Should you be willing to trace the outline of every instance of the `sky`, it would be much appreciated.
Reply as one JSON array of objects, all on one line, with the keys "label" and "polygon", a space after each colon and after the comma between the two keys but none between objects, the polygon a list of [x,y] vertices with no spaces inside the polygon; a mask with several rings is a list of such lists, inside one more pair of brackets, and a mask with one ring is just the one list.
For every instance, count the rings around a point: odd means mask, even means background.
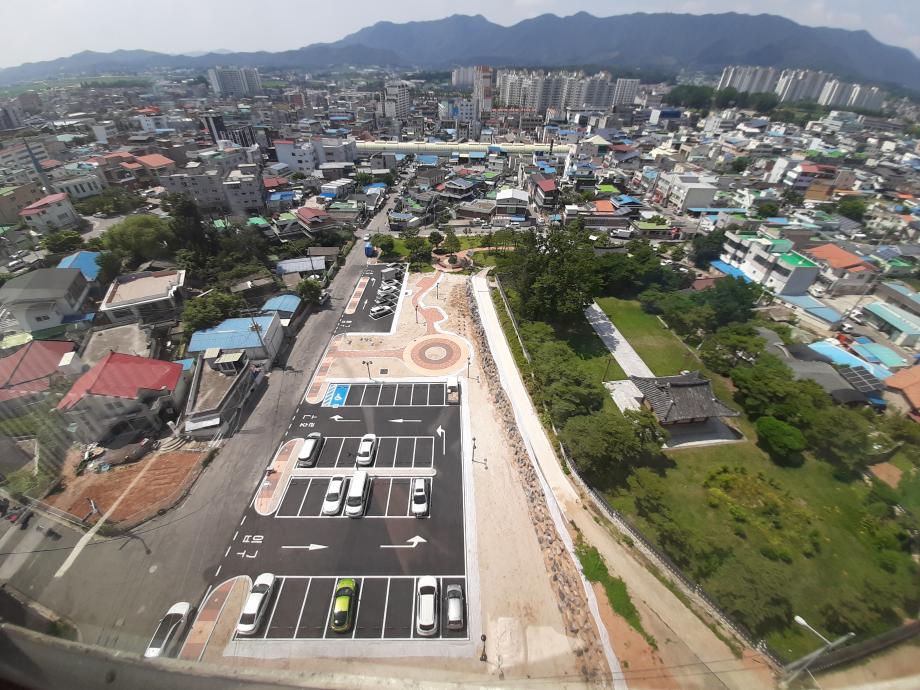
[{"label": "sky", "polygon": [[272,0],[266,7],[250,0],[160,0],[152,5],[125,0],[0,0],[0,25],[7,27],[0,45],[0,67],[66,56],[85,50],[147,49],[171,54],[226,49],[237,51],[293,49],[318,42],[330,42],[378,21],[401,22],[442,18],[451,13],[480,14],[499,24],[508,25],[546,12],[565,16],[582,10],[601,17],[634,12],[683,12],[697,14],[732,11],[751,14],[768,13],[781,15],[805,25],[867,30],[880,41],[909,49],[920,57],[920,0],[687,0],[467,0],[461,4],[420,0],[349,0],[346,10],[340,3],[316,0]]}]

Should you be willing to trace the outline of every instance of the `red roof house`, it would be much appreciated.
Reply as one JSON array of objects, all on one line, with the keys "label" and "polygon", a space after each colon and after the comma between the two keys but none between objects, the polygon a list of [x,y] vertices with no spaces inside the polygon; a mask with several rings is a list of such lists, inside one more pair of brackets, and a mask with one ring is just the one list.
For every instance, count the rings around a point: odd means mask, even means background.
[{"label": "red roof house", "polygon": [[10,355],[0,359],[0,403],[5,403],[10,401],[28,397],[48,390],[53,376],[59,372],[59,365],[63,356],[76,348],[75,343],[67,341],[52,341],[32,341]]},{"label": "red roof house", "polygon": [[67,411],[89,396],[102,396],[138,400],[145,391],[175,391],[182,373],[182,365],[174,362],[169,362],[116,352],[112,351],[76,381],[71,389],[58,404],[58,409]]}]

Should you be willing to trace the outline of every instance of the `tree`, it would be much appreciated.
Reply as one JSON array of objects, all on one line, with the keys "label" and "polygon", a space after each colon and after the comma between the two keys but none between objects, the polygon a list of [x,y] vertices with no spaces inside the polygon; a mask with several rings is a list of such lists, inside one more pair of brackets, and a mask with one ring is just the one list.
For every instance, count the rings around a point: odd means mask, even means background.
[{"label": "tree", "polygon": [[743,156],[735,157],[731,162],[731,167],[732,171],[736,173],[740,173],[747,169],[751,162],[751,158]]},{"label": "tree", "polygon": [[837,211],[842,215],[854,221],[861,222],[867,209],[866,203],[862,199],[851,197],[845,197],[837,203]]},{"label": "tree", "polygon": [[695,265],[699,268],[708,268],[710,261],[719,259],[725,239],[725,229],[715,230],[707,235],[695,235],[692,241],[692,257]]},{"label": "tree", "polygon": [[57,254],[70,253],[84,246],[84,241],[80,233],[72,230],[65,230],[48,234],[43,237],[40,243],[41,247],[52,254]]},{"label": "tree", "polygon": [[676,245],[670,253],[670,258],[675,262],[681,263],[686,257],[686,252],[685,248],[681,245]]},{"label": "tree", "polygon": [[178,243],[183,247],[210,254],[215,250],[217,242],[213,232],[206,229],[197,206],[191,199],[183,196],[172,206],[171,213],[170,227]]},{"label": "tree", "polygon": [[692,108],[700,109],[709,107],[713,98],[714,91],[711,87],[691,85],[681,85],[672,89],[665,99],[670,104]]},{"label": "tree", "polygon": [[461,250],[461,244],[459,239],[453,229],[448,229],[444,238],[442,248],[447,253],[455,253]]},{"label": "tree", "polygon": [[312,306],[318,304],[322,293],[322,286],[319,281],[309,278],[301,281],[297,287],[297,291],[301,298],[308,304]]},{"label": "tree", "polygon": [[791,188],[787,188],[784,192],[782,196],[784,202],[791,207],[800,207],[804,201],[804,196]]},{"label": "tree", "polygon": [[782,567],[762,559],[752,562],[735,557],[738,561],[731,563],[731,567],[724,567],[712,583],[710,593],[725,611],[739,620],[755,634],[761,636],[786,628],[793,617],[792,605],[787,596],[788,586],[788,575]]},{"label": "tree", "polygon": [[186,334],[190,334],[195,331],[211,327],[230,317],[239,316],[246,302],[240,297],[219,291],[213,291],[185,303],[181,318]]},{"label": "tree", "polygon": [[715,333],[705,338],[700,348],[700,357],[709,369],[723,375],[728,375],[732,368],[744,362],[752,363],[764,352],[766,341],[760,336],[752,325],[746,323],[729,325],[718,329]]},{"label": "tree", "polygon": [[560,433],[560,438],[576,466],[586,477],[602,486],[607,486],[624,482],[632,469],[649,458],[660,454],[660,446],[646,438],[645,419],[641,425],[631,416],[599,412],[571,417],[565,424]]},{"label": "tree", "polygon": [[764,218],[776,217],[778,215],[780,208],[779,203],[775,201],[770,200],[762,202],[757,205],[757,212],[759,217]]},{"label": "tree", "polygon": [[415,263],[423,263],[431,261],[431,249],[427,240],[423,237],[415,236],[405,240],[405,244],[406,248],[409,253],[410,262]]},{"label": "tree", "polygon": [[443,242],[445,238],[441,233],[436,230],[434,230],[429,233],[428,239],[432,246],[437,247]]},{"label": "tree", "polygon": [[171,255],[175,237],[170,226],[166,221],[151,215],[136,215],[127,218],[113,226],[102,235],[101,242],[104,248],[110,251],[121,251],[133,264],[152,259],[166,258]]},{"label": "tree", "polygon": [[103,251],[97,258],[96,262],[100,269],[97,277],[97,281],[104,286],[112,282],[121,272],[123,262],[123,258],[120,252],[116,251]]},{"label": "tree", "polygon": [[388,255],[393,253],[395,246],[395,241],[391,236],[382,234],[375,234],[372,238],[372,244],[380,249],[382,255]]},{"label": "tree", "polygon": [[373,182],[373,178],[371,174],[362,172],[356,174],[355,178],[356,184],[363,187]]},{"label": "tree", "polygon": [[807,445],[804,437],[800,430],[787,423],[770,416],[763,416],[756,420],[756,427],[759,443],[777,464],[789,467],[797,467],[802,465],[804,461],[802,454]]},{"label": "tree", "polygon": [[855,472],[865,468],[871,447],[872,425],[863,415],[854,410],[836,405],[832,405],[818,411],[815,415],[810,427],[807,431],[807,437],[815,455],[838,466],[845,472]]}]

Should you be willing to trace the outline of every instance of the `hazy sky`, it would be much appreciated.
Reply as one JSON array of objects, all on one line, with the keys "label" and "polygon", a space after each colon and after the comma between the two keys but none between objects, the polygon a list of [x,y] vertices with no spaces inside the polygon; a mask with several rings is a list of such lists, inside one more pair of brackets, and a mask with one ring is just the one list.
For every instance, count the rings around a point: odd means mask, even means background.
[{"label": "hazy sky", "polygon": [[273,0],[263,3],[246,0],[159,0],[154,3],[139,3],[132,0],[0,0],[0,24],[6,28],[0,47],[0,67],[65,56],[84,50],[106,51],[137,48],[173,53],[219,50],[280,50],[300,47],[311,43],[332,41],[380,20],[399,22],[440,18],[452,13],[481,14],[495,22],[507,25],[544,13],[569,14],[583,10],[600,17],[639,11],[701,13],[732,11],[755,14],[764,12],[782,15],[807,25],[869,30],[878,40],[910,49],[920,57],[920,0],[653,0],[468,0],[460,4],[427,0],[350,0],[346,3],[312,0]]}]

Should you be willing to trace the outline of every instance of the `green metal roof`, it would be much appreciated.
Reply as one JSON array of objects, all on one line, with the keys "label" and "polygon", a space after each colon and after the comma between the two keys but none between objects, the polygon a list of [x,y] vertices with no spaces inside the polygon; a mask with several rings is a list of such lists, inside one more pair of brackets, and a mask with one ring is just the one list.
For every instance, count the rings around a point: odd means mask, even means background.
[{"label": "green metal roof", "polygon": [[781,254],[779,258],[787,264],[797,267],[816,267],[817,264],[798,254],[793,252]]}]

